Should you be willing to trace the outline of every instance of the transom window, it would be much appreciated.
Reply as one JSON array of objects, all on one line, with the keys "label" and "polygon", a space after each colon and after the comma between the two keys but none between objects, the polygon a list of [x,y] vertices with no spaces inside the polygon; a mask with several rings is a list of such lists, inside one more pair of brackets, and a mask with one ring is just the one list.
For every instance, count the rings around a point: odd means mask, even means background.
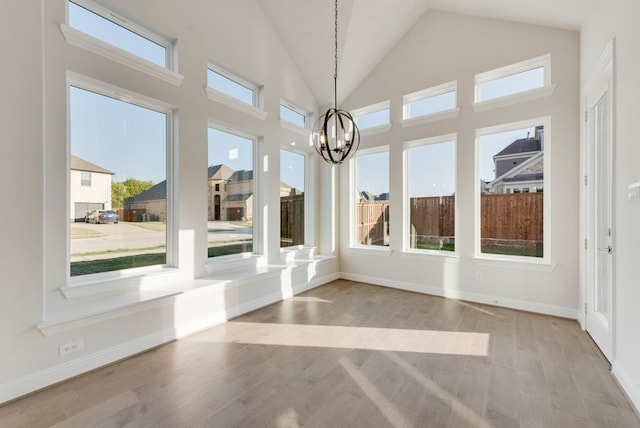
[{"label": "transom window", "polygon": [[456,108],[457,81],[453,81],[445,84],[429,88],[403,96],[403,120],[430,115],[441,112],[451,110]]},{"label": "transom window", "polygon": [[301,109],[285,101],[281,101],[280,106],[280,118],[285,121],[295,125],[302,128],[306,128],[308,114]]},{"label": "transom window", "polygon": [[504,97],[542,88],[551,84],[550,69],[550,54],[535,58],[475,75],[475,102],[482,102]]},{"label": "transom window", "polygon": [[353,110],[351,112],[359,129],[362,130],[378,127],[390,124],[390,106],[389,101],[383,102]]},{"label": "transom window", "polygon": [[153,63],[163,68],[172,69],[172,42],[116,13],[88,0],[74,0],[68,2],[68,18],[69,26],[116,47]]},{"label": "transom window", "polygon": [[408,229],[405,235],[408,240],[404,247],[413,250],[430,250],[451,252],[455,250],[455,211],[456,145],[455,134],[407,143],[405,151],[407,193],[405,200],[408,219],[406,223]]},{"label": "transom window", "polygon": [[214,90],[224,94],[252,107],[258,107],[258,86],[252,83],[235,75],[227,70],[211,64],[210,63],[207,72],[207,85]]}]

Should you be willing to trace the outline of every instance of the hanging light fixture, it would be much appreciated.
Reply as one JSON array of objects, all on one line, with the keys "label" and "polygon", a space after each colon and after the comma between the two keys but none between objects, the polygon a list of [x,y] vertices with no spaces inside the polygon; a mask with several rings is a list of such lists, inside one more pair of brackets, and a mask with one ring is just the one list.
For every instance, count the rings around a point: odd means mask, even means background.
[{"label": "hanging light fixture", "polygon": [[360,134],[354,119],[348,111],[338,109],[337,102],[337,79],[338,57],[338,0],[335,0],[334,39],[334,107],[327,110],[315,123],[311,135],[312,141],[316,150],[325,161],[331,164],[341,164],[355,153],[359,147],[360,139]]}]

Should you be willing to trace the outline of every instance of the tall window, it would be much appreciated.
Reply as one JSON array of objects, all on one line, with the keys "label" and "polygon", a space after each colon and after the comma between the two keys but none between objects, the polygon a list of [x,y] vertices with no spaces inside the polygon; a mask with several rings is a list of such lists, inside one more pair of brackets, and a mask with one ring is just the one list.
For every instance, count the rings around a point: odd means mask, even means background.
[{"label": "tall window", "polygon": [[139,57],[165,68],[171,68],[171,43],[158,35],[90,1],[84,0],[68,1],[69,26]]},{"label": "tall window", "polygon": [[409,217],[408,226],[408,241],[406,247],[411,249],[426,250],[455,251],[455,183],[456,171],[455,136],[448,136],[408,143],[405,151],[407,170],[407,194],[406,202],[408,206],[407,212]]},{"label": "tall window", "polygon": [[480,253],[543,258],[544,254],[544,208],[545,172],[545,149],[549,142],[545,140],[545,124],[534,122],[525,126],[521,125],[505,126],[495,132],[479,131],[479,136],[477,140],[479,197],[479,213]]},{"label": "tall window", "polygon": [[[167,221],[169,217],[167,183],[167,154],[171,113],[136,104],[136,101],[121,101],[110,96],[72,84],[69,88],[70,108],[70,216],[73,223],[70,228],[70,276],[78,276],[167,263]],[[90,172],[91,186],[84,186],[86,172]]]},{"label": "tall window", "polygon": [[389,246],[389,154],[387,149],[382,151],[358,153],[354,159],[355,171],[355,210],[356,232],[354,237],[356,245],[377,246]]},{"label": "tall window", "polygon": [[208,128],[208,169],[207,173],[208,205],[208,258],[253,251],[253,223],[255,194],[254,175],[254,143],[252,139],[219,129]]},{"label": "tall window", "polygon": [[304,209],[305,201],[305,156],[282,148],[280,151],[280,247],[286,247],[304,244],[305,222],[305,213]]}]

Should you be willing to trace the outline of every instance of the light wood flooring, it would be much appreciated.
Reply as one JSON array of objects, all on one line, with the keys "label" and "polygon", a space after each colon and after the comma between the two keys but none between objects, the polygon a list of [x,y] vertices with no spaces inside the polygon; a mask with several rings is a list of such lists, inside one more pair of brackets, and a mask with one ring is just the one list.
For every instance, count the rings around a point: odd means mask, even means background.
[{"label": "light wood flooring", "polygon": [[344,280],[340,280],[194,335],[109,366],[0,407],[0,427],[120,427],[453,427],[640,427],[640,421],[612,378],[606,363],[575,321],[395,290]]}]

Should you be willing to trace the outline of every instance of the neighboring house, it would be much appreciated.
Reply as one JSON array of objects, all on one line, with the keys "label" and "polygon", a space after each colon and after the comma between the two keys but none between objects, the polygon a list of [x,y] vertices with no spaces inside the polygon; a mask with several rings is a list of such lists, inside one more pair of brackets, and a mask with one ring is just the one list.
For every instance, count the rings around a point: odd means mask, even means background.
[{"label": "neighboring house", "polygon": [[208,190],[209,194],[208,209],[208,221],[222,220],[224,214],[223,213],[222,201],[226,198],[227,190],[227,183],[234,172],[234,170],[223,164],[208,167]]},{"label": "neighboring house", "polygon": [[516,140],[493,157],[494,161],[496,178],[492,181],[483,185],[483,193],[504,193],[537,192],[543,191],[544,177],[544,129],[540,126],[535,129],[535,136]]},{"label": "neighboring house", "polygon": [[142,219],[146,221],[157,221],[166,222],[166,196],[167,192],[166,185],[166,179],[138,195],[124,201],[124,210],[139,210],[144,211],[143,217]]},{"label": "neighboring house", "polygon": [[111,180],[114,173],[104,168],[71,154],[70,163],[70,215],[71,221],[84,221],[86,214],[94,210],[107,209],[111,209]]}]

